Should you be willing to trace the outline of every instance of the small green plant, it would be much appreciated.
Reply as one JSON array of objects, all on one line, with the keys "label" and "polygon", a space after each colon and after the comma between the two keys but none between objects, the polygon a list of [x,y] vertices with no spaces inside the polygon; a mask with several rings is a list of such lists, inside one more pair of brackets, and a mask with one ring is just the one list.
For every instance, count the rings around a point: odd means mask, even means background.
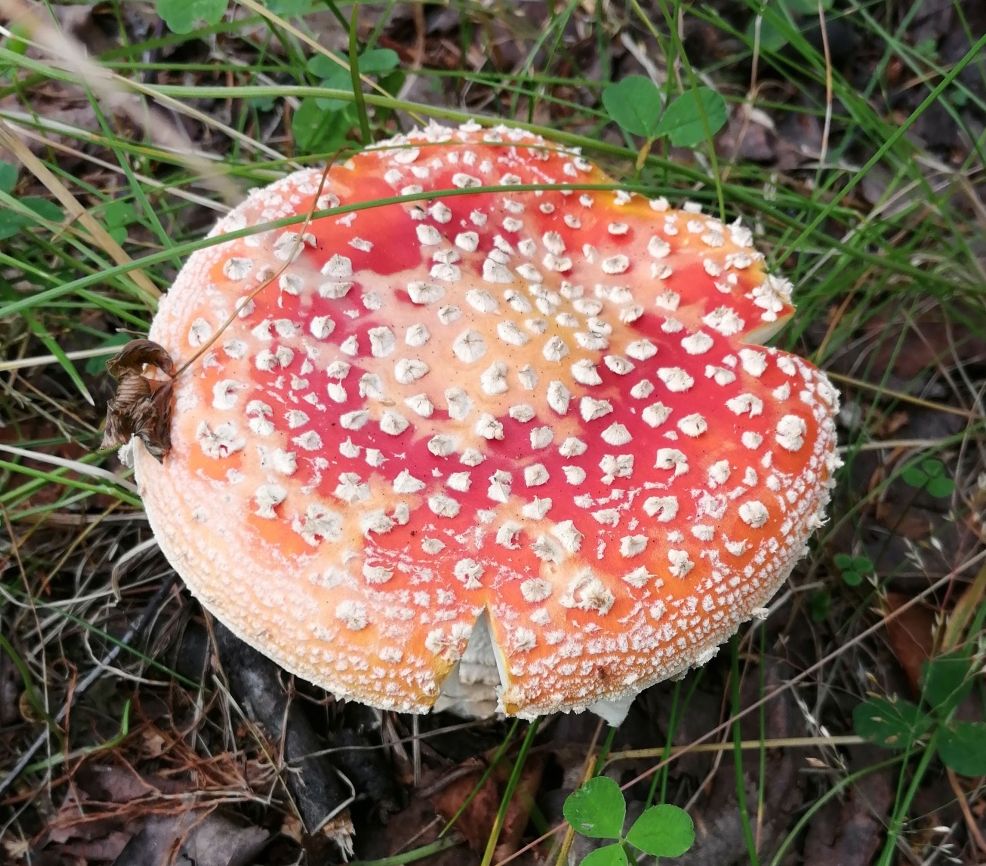
[{"label": "small green plant", "polygon": [[611,843],[592,852],[582,860],[582,866],[625,866],[636,861],[635,849],[655,857],[677,857],[689,850],[695,839],[694,825],[690,817],[684,810],[669,804],[651,806],[640,815],[624,836],[623,831],[626,815],[626,803],[621,790],[615,781],[605,776],[598,776],[588,781],[565,800],[563,815],[575,831],[589,838],[615,840]]},{"label": "small green plant", "polygon": [[199,27],[215,25],[221,20],[227,9],[227,0],[157,0],[156,7],[158,13],[172,33],[181,34],[190,33]]},{"label": "small green plant", "polygon": [[817,25],[819,10],[826,11],[832,7],[832,0],[784,0],[784,2],[764,2],[756,12],[756,16],[750,20],[746,30],[747,39],[752,43],[754,39],[759,19],[759,45],[761,50],[778,52],[788,44],[792,33],[802,33]]},{"label": "small green plant", "polygon": [[967,650],[961,650],[941,655],[924,664],[920,705],[901,698],[874,697],[856,706],[853,715],[854,727],[857,734],[867,740],[888,749],[909,749],[926,738],[946,766],[963,775],[977,776],[986,774],[986,723],[957,721],[952,718],[954,711],[970,692],[975,682],[975,659]]},{"label": "small green plant", "polygon": [[[315,55],[308,61],[307,70],[313,76],[319,79],[322,87],[333,89],[350,90],[352,86],[351,72],[324,55]],[[360,73],[364,75],[384,75],[393,71],[399,66],[400,59],[395,50],[384,48],[366,50],[358,56],[358,65]],[[352,103],[344,100],[316,98],[316,102],[319,108],[326,111],[337,111],[347,108]]]},{"label": "small green plant", "polygon": [[667,138],[675,147],[693,147],[719,131],[727,121],[728,113],[725,101],[715,90],[703,86],[687,91],[673,100],[665,107],[662,96],[656,85],[649,78],[639,75],[630,75],[606,87],[602,94],[603,105],[610,116],[625,132],[645,138],[641,154],[646,154],[656,139]]},{"label": "small green plant", "polygon": [[832,599],[831,594],[828,590],[823,588],[814,592],[809,596],[808,605],[809,613],[813,622],[819,623],[824,622],[829,615],[831,608]]},{"label": "small green plant", "polygon": [[[214,26],[219,23],[228,8],[228,0],[157,0],[156,5],[157,12],[172,32],[178,34],[187,34],[200,27]],[[301,16],[312,10],[312,0],[266,0],[266,6],[269,11],[277,15],[288,18]]]},{"label": "small green plant", "polygon": [[945,467],[941,460],[933,458],[924,458],[917,463],[906,467],[903,471],[901,476],[905,483],[915,488],[924,490],[933,497],[944,498],[951,495],[955,486],[954,481],[945,474]]},{"label": "small green plant", "polygon": [[[304,99],[292,118],[292,127],[295,143],[299,150],[306,153],[325,152],[333,150],[341,145],[350,129],[357,123],[356,108],[351,101],[328,98],[309,97]],[[310,58],[306,70],[324,88],[351,91],[353,85],[350,71],[321,54]],[[369,49],[358,56],[358,67],[361,75],[377,75],[385,87],[388,82],[384,79],[399,68],[399,56],[392,49]]]},{"label": "small green plant", "polygon": [[[1,196],[12,194],[17,181],[18,173],[16,166],[5,162],[0,162],[0,240],[5,240],[12,237],[34,222],[30,214],[5,205]],[[58,206],[44,198],[33,196],[17,197],[18,203],[42,219],[58,223],[63,217],[63,212]]]},{"label": "small green plant", "polygon": [[871,560],[865,556],[852,556],[840,553],[834,556],[834,564],[838,568],[845,583],[850,586],[856,586],[862,583],[863,579],[874,572],[874,566]]},{"label": "small green plant", "polygon": [[107,203],[102,210],[102,221],[110,236],[118,243],[123,244],[127,238],[128,226],[139,221],[139,215],[135,207],[129,201],[115,200]]}]

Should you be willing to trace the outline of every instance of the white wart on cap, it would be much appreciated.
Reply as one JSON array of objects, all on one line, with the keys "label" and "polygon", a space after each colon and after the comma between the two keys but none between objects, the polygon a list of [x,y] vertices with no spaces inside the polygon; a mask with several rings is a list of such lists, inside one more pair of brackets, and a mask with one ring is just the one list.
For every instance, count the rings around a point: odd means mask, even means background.
[{"label": "white wart on cap", "polygon": [[341,696],[402,711],[427,711],[485,610],[500,661],[502,710],[526,717],[622,697],[702,661],[776,591],[799,557],[825,506],[834,466],[836,393],[822,373],[796,356],[756,345],[792,314],[788,283],[765,274],[747,229],[626,192],[471,192],[479,185],[610,182],[582,157],[516,130],[430,127],[386,142],[332,169],[318,201],[319,170],[303,170],[254,193],[214,229],[218,234],[318,209],[435,189],[433,199],[376,207],[314,221],[306,231],[270,230],[201,250],[191,257],[155,317],[150,336],[181,362],[203,344],[246,296],[265,286],[176,386],[171,452],[160,464],[137,446],[137,474],[148,515],[165,554],[203,604],[243,638],[289,670]]}]

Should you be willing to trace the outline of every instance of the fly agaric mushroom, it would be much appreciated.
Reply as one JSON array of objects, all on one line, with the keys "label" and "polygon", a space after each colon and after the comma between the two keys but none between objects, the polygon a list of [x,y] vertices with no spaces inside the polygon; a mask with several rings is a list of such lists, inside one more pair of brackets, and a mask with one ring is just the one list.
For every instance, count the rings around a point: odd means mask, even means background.
[{"label": "fly agaric mushroom", "polygon": [[[208,351],[176,380],[170,451],[161,463],[134,441],[136,472],[149,519],[163,552],[202,603],[237,634],[288,670],[340,696],[399,711],[428,712],[469,644],[496,659],[498,709],[523,718],[617,701],[708,660],[741,623],[759,611],[787,577],[823,514],[836,461],[834,424],[838,396],[823,374],[799,357],[759,345],[791,316],[790,283],[765,273],[748,229],[627,192],[557,188],[558,184],[606,184],[610,178],[578,154],[516,129],[431,126],[373,147],[328,171],[301,170],[255,192],[215,227],[213,235],[337,206],[432,192],[426,198],[361,209],[223,242],[193,254],[159,308],[150,334],[179,364],[208,344]],[[474,187],[522,184],[543,187],[487,193]]]}]

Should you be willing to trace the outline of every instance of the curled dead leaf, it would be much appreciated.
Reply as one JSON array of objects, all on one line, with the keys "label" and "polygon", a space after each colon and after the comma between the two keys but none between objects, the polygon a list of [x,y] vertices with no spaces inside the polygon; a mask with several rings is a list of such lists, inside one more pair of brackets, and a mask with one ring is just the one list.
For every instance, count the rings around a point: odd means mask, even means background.
[{"label": "curled dead leaf", "polygon": [[113,378],[120,380],[128,373],[142,374],[146,365],[156,367],[169,376],[173,376],[175,372],[174,362],[169,353],[162,346],[150,340],[144,339],[137,339],[128,342],[118,354],[108,360],[106,366],[108,371]]},{"label": "curled dead leaf", "polygon": [[140,339],[128,342],[123,350],[107,362],[107,371],[118,383],[115,396],[108,402],[104,436],[100,447],[104,449],[125,445],[135,436],[141,439],[148,451],[160,462],[170,449],[170,427],[172,406],[173,378],[166,381],[150,378],[147,374],[148,368],[156,368],[170,378],[176,373],[174,361],[163,347],[149,340]]}]

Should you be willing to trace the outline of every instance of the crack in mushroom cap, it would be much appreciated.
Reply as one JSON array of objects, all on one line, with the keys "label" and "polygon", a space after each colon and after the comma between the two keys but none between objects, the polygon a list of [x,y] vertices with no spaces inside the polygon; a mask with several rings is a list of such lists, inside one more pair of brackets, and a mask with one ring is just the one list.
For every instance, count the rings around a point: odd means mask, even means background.
[{"label": "crack in mushroom cap", "polygon": [[[377,145],[331,170],[317,200],[320,170],[302,170],[256,192],[215,227],[213,235],[310,211],[434,189],[435,197],[320,218],[307,226],[264,231],[194,252],[163,301],[149,334],[177,359],[187,358],[239,307],[232,325],[176,384],[171,452],[161,465],[137,446],[136,470],[147,513],[164,552],[196,596],[236,633],[289,670],[341,696],[403,711],[427,711],[484,610],[501,660],[503,711],[528,717],[629,694],[701,662],[774,594],[804,551],[806,540],[822,518],[834,469],[836,393],[823,374],[799,357],[759,345],[792,314],[789,283],[765,274],[748,229],[631,193],[550,189],[552,183],[609,183],[609,178],[578,154],[516,129],[431,126]],[[545,184],[544,190],[485,193],[476,185]]]}]

